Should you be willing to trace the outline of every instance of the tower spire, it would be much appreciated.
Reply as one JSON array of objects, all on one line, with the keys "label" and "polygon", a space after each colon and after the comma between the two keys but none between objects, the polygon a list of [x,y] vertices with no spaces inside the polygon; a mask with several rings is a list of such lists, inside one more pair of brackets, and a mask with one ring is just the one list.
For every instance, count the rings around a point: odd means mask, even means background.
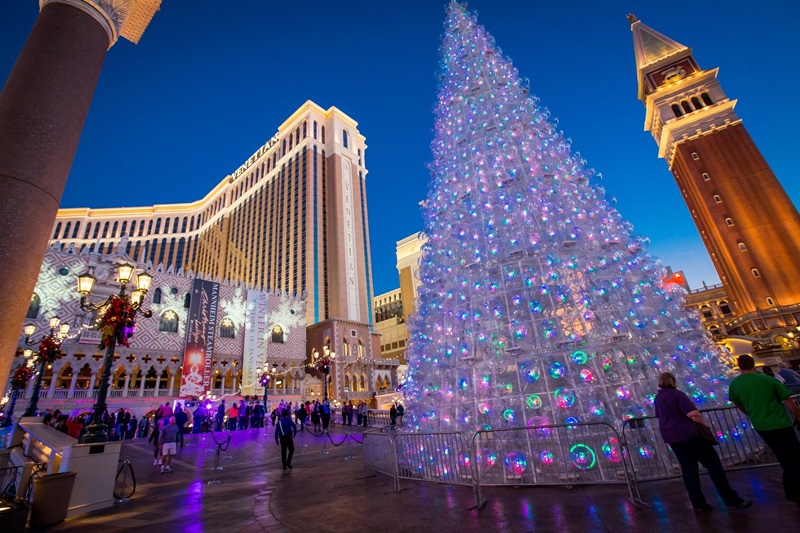
[{"label": "tower spire", "polygon": [[631,30],[633,34],[634,47],[637,75],[639,82],[639,91],[638,96],[640,100],[644,100],[644,96],[655,88],[646,86],[645,73],[661,66],[666,62],[671,62],[677,58],[691,55],[691,49],[667,37],[642,23],[635,15],[629,13],[627,17],[631,24]]}]

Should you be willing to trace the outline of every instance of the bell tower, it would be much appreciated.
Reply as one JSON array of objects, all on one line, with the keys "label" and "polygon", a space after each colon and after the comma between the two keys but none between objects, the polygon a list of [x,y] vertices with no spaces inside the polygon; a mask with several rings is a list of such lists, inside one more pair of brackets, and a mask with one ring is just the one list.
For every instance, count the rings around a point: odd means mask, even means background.
[{"label": "bell tower", "polygon": [[638,97],[646,107],[645,130],[650,131],[658,146],[658,155],[666,160],[729,297],[738,318],[750,317],[739,322],[738,333],[748,334],[766,325],[746,324],[800,303],[800,215],[746,130],[734,110],[736,103],[724,93],[717,78],[718,69],[701,69],[692,55],[691,49],[661,34],[629,15],[633,35],[638,83]]}]

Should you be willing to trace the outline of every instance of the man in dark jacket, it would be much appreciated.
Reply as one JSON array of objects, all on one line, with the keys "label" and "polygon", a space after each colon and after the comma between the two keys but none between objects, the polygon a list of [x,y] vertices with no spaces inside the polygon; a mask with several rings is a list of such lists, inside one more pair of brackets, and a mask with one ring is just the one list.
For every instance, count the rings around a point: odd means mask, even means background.
[{"label": "man in dark jacket", "polygon": [[292,469],[291,461],[294,453],[293,437],[297,432],[297,427],[291,418],[291,414],[288,408],[284,408],[282,412],[282,418],[275,427],[275,435],[276,445],[280,443],[281,449],[281,454],[283,469]]}]

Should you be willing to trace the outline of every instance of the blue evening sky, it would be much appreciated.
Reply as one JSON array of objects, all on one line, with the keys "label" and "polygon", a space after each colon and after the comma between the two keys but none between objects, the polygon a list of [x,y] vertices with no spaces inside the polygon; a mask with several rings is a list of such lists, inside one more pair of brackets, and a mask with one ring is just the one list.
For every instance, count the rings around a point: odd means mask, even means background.
[{"label": "blue evening sky", "polygon": [[[197,201],[267,141],[286,118],[308,98],[325,107],[336,106],[355,119],[367,140],[366,162],[375,294],[396,289],[395,242],[422,229],[418,202],[426,196],[439,54],[438,49],[447,0],[307,0],[302,2],[165,0],[138,46],[122,39],[109,51],[62,201],[62,207],[114,207]],[[702,68],[718,67],[722,87],[730,98],[739,100],[736,111],[796,205],[800,199],[800,182],[796,175],[796,124],[800,122],[800,109],[792,95],[800,84],[800,3],[795,0],[704,2],[677,0],[669,2],[623,0],[595,1],[474,0],[468,3],[521,73],[584,158],[604,176],[603,185],[624,217],[652,241],[650,251],[676,270],[683,269],[692,288],[719,281],[665,162],[657,158],[657,146],[643,127],[645,109],[638,100],[631,32],[625,13],[633,12],[647,25],[692,49]],[[4,82],[38,14],[37,0],[0,0],[0,79]]]}]

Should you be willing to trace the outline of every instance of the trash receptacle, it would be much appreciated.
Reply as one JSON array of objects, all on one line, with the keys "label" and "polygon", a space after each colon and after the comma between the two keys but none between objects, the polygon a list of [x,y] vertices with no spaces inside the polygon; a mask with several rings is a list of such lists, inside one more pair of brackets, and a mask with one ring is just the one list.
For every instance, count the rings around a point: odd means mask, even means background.
[{"label": "trash receptacle", "polygon": [[30,523],[31,528],[43,527],[61,522],[66,518],[77,472],[65,472],[34,477],[34,484]]}]

